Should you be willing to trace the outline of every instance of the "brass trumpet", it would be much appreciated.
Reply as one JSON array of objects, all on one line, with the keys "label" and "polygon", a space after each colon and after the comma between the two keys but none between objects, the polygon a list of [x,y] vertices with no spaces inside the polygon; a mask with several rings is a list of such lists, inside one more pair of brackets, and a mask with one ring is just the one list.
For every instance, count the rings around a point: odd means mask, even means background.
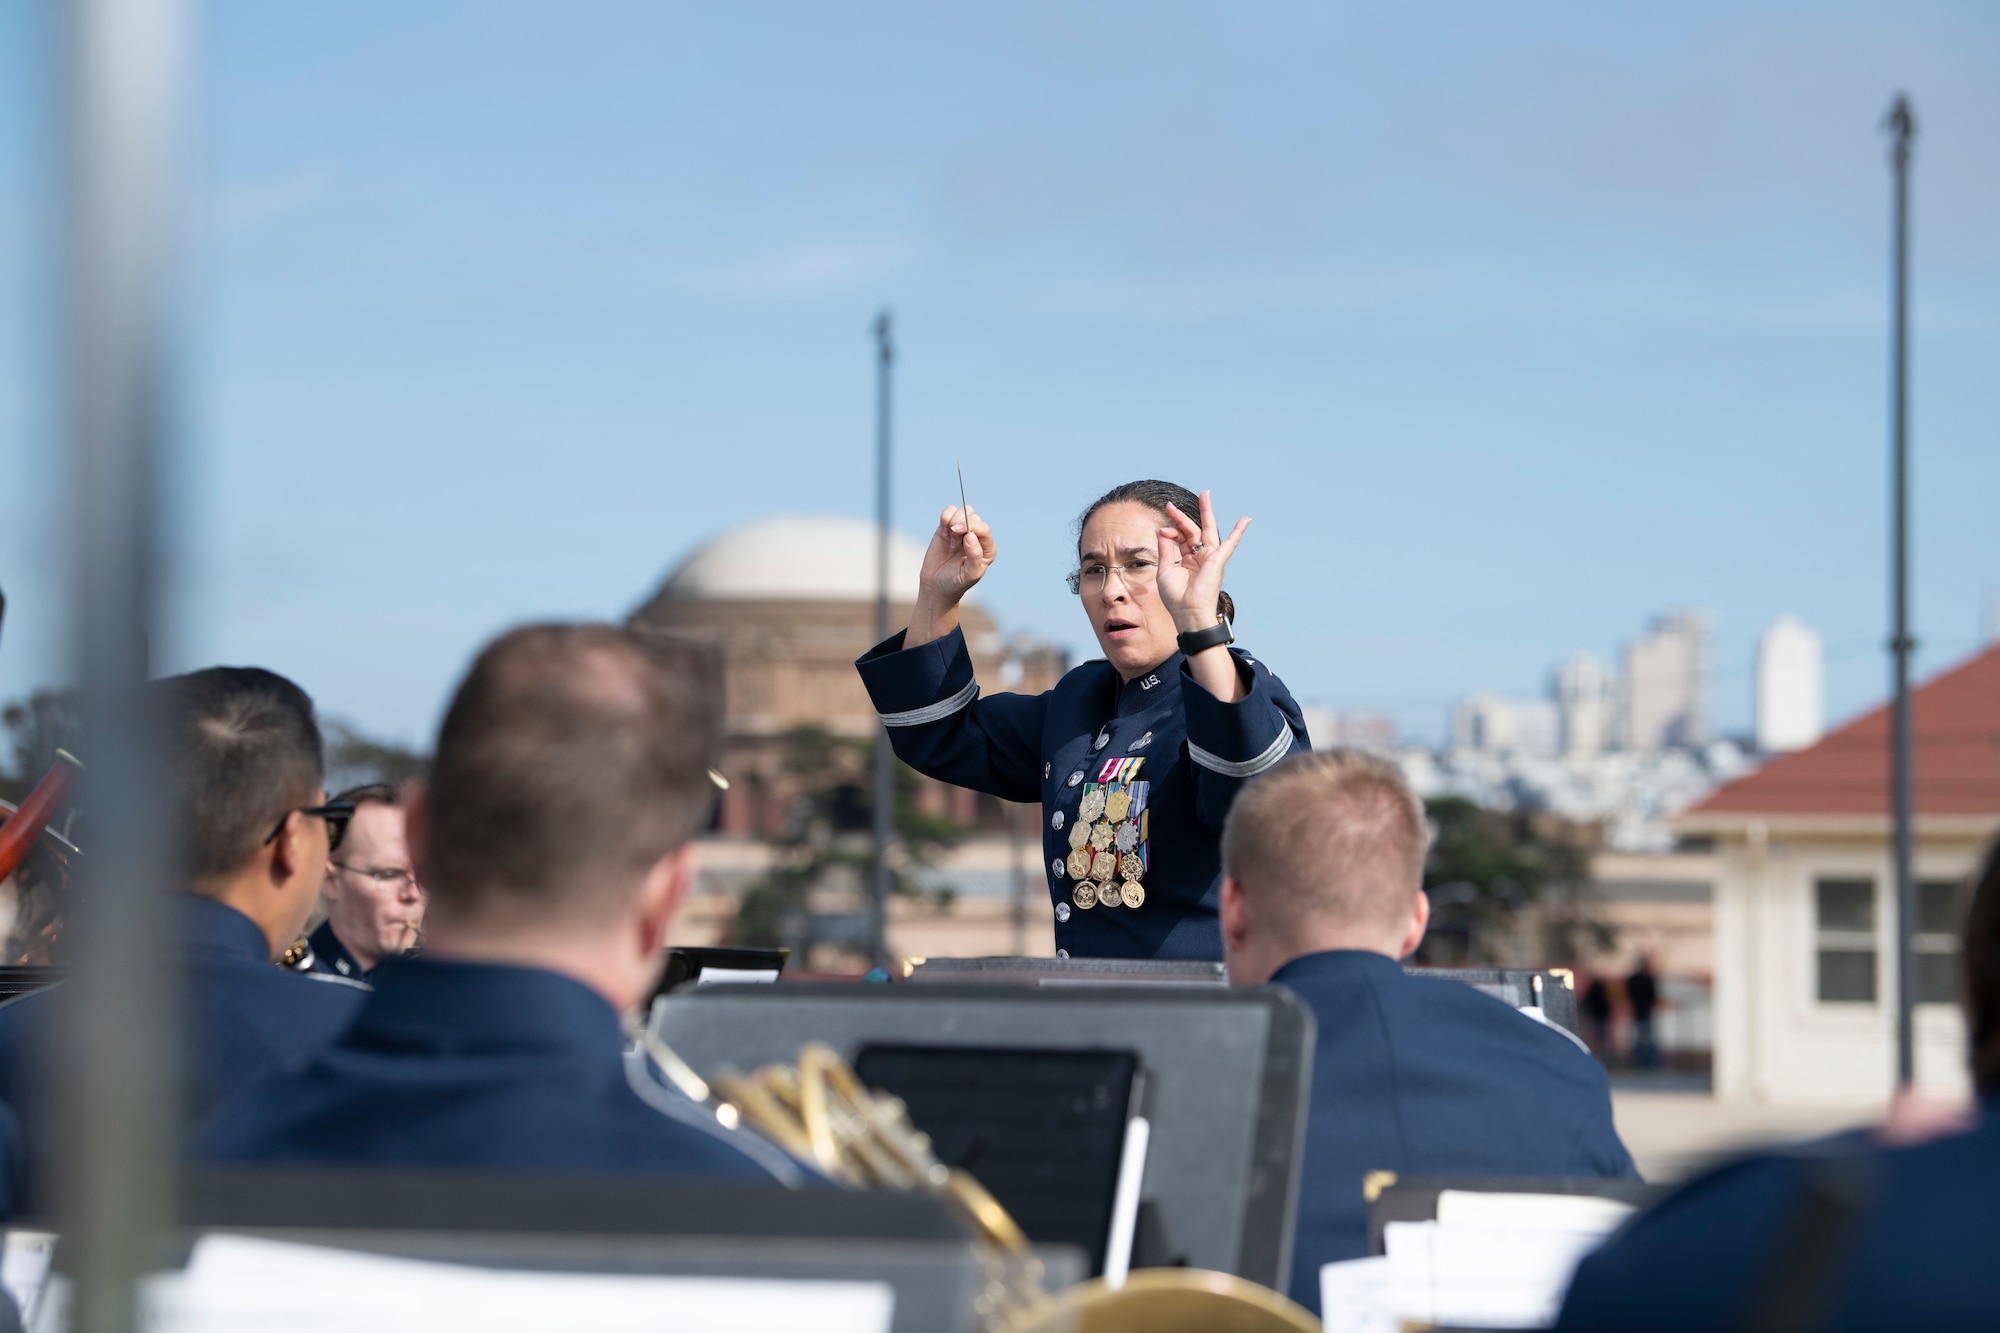
[{"label": "brass trumpet", "polygon": [[1135,1271],[1115,1290],[1099,1278],[1052,1295],[1043,1284],[1044,1271],[1024,1233],[992,1195],[968,1172],[939,1162],[928,1137],[911,1123],[901,1099],[869,1089],[838,1054],[820,1042],[804,1046],[795,1065],[770,1065],[749,1074],[724,1069],[710,1084],[648,1029],[640,1039],[649,1056],[683,1092],[710,1106],[726,1126],[749,1125],[844,1187],[922,1190],[940,1198],[966,1224],[986,1261],[986,1285],[976,1302],[988,1333],[1317,1333],[1321,1326],[1308,1312],[1276,1292],[1228,1274],[1180,1268]]}]

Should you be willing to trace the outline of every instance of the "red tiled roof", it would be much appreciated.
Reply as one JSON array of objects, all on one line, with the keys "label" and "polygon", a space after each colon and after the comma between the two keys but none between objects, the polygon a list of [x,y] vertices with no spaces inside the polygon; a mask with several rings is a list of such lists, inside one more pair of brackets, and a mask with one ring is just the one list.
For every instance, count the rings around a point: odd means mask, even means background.
[{"label": "red tiled roof", "polygon": [[[1912,690],[1914,813],[1927,816],[2000,815],[2000,645],[1994,645]],[[1690,816],[1721,814],[1887,815],[1890,807],[1890,709],[1885,705],[1828,734],[1814,746],[1774,759],[1749,775],[1724,785],[1685,813]]]}]

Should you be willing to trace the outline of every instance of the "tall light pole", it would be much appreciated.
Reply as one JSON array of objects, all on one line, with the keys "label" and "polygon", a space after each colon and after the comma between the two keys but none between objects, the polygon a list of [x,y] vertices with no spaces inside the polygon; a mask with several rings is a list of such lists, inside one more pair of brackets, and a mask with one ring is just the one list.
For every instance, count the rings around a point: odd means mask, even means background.
[{"label": "tall light pole", "polygon": [[[876,388],[876,497],[877,545],[875,639],[878,644],[890,635],[891,413],[891,378],[894,356],[891,312],[884,308],[872,324],[877,347]],[[876,966],[887,967],[886,915],[890,894],[888,855],[894,827],[894,759],[885,726],[878,725],[873,764],[873,828],[870,891],[870,954]]]},{"label": "tall light pole", "polygon": [[1918,995],[1917,958],[1914,945],[1918,908],[1912,848],[1912,736],[1908,665],[1914,645],[1909,627],[1909,587],[1907,382],[1908,364],[1908,180],[1915,121],[1906,96],[1898,95],[1884,123],[1892,138],[1891,158],[1894,176],[1892,313],[1892,635],[1889,646],[1893,681],[1892,738],[1892,789],[1898,965],[1897,1074],[1899,1086],[1910,1086],[1914,1073],[1913,1014]]},{"label": "tall light pole", "polygon": [[74,0],[61,8],[63,112],[61,420],[69,482],[70,594],[76,615],[72,644],[91,738],[81,788],[93,831],[78,898],[75,971],[57,1079],[64,1165],[58,1211],[76,1285],[71,1327],[120,1333],[137,1327],[136,1278],[159,1262],[155,1247],[172,1218],[179,1056],[173,982],[159,941],[173,935],[169,875],[176,856],[164,794],[172,788],[142,688],[165,554],[160,479],[170,469],[176,252],[180,207],[185,9],[180,0]]}]

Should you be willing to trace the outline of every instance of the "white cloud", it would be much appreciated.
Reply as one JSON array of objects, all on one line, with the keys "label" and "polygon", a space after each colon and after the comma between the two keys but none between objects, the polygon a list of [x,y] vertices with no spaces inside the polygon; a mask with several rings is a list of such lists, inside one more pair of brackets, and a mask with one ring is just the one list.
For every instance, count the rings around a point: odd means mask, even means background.
[{"label": "white cloud", "polygon": [[1029,307],[1054,312],[1148,319],[1200,320],[1271,309],[1354,309],[1389,305],[1444,289],[1447,281],[1441,272],[1426,270],[1391,270],[1352,272],[1316,271],[1262,275],[1208,276],[1053,286],[1028,295]]},{"label": "white cloud", "polygon": [[908,261],[911,248],[899,241],[880,238],[818,239],[794,244],[734,262],[679,274],[673,282],[681,289],[721,301],[761,302],[810,300],[843,294],[878,281]]}]

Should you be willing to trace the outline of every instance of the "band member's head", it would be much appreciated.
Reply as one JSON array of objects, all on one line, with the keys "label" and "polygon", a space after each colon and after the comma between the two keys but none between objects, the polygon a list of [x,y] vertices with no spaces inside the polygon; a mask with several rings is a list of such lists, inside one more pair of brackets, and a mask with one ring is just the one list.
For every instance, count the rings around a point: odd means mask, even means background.
[{"label": "band member's head", "polygon": [[1336,749],[1292,756],[1243,788],[1229,811],[1223,835],[1222,925],[1229,976],[1236,985],[1260,985],[1292,958],[1336,949],[1367,950],[1402,959],[1420,944],[1429,918],[1429,901],[1422,887],[1429,832],[1422,805],[1394,761],[1358,750]]},{"label": "band member's head", "polygon": [[148,687],[150,702],[159,710],[172,766],[175,832],[188,891],[221,901],[250,917],[263,931],[274,957],[299,936],[320,890],[331,847],[337,843],[345,818],[323,812],[322,742],[310,697],[289,679],[259,668],[217,667],[156,681]]},{"label": "band member's head", "polygon": [[553,624],[514,629],[483,649],[459,687],[441,727],[428,788],[410,800],[409,821],[415,867],[428,894],[426,950],[435,954],[574,958],[592,985],[622,1009],[641,1002],[657,979],[667,924],[696,874],[691,838],[706,822],[717,794],[710,777],[722,715],[719,664],[707,647],[603,624]]},{"label": "band member's head", "polygon": [[419,939],[425,899],[408,852],[401,792],[394,786],[375,782],[337,792],[333,802],[351,804],[354,810],[340,847],[332,856],[322,891],[332,931],[363,971],[372,970],[382,959],[410,950]]},{"label": "band member's head", "polygon": [[[1077,568],[1071,579],[1107,660],[1128,679],[1136,672],[1164,661],[1177,649],[1178,627],[1159,598],[1156,575],[1161,556],[1160,529],[1172,526],[1166,507],[1170,504],[1192,519],[1199,515],[1199,497],[1187,488],[1162,480],[1142,480],[1122,484],[1103,494],[1085,510],[1078,522]],[[1236,608],[1226,591],[1219,598],[1220,614],[1233,620]]]}]

